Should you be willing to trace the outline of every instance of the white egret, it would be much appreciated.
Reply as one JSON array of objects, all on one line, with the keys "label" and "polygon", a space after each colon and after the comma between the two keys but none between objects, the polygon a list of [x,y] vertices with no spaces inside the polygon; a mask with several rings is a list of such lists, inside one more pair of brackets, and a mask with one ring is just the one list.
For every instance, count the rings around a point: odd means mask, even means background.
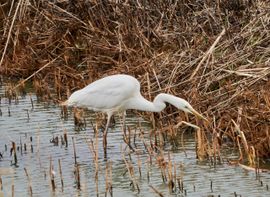
[{"label": "white egret", "polygon": [[185,112],[193,114],[198,117],[207,120],[203,116],[194,109],[187,101],[183,99],[169,94],[161,93],[156,96],[153,102],[148,101],[141,95],[140,90],[140,85],[139,81],[135,78],[131,76],[122,74],[115,75],[109,76],[98,80],[79,90],[74,92],[62,105],[81,107],[87,108],[91,110],[103,112],[107,114],[107,122],[104,133],[103,142],[104,142],[103,146],[106,147],[107,142],[106,138],[109,125],[112,115],[118,112],[123,112],[123,123],[125,123],[125,114],[126,110],[131,109],[154,112],[161,112],[166,106],[166,102]]}]

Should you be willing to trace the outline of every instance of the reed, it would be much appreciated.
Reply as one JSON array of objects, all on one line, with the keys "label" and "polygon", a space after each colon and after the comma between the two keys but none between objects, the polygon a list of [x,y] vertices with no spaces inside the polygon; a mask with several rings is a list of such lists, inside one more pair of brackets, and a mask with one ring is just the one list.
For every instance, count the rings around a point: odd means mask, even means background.
[{"label": "reed", "polygon": [[2,192],[3,188],[3,183],[1,175],[0,177],[0,189]]},{"label": "reed", "polygon": [[169,192],[171,195],[174,191],[174,185],[175,185],[173,177],[173,167],[172,162],[170,158],[170,153],[168,153],[168,166],[167,170],[168,176],[168,186]]},{"label": "reed", "polygon": [[[32,187],[31,179],[28,172],[26,168],[24,168],[25,174],[27,178],[29,191],[29,195],[32,196],[33,196],[33,192]],[[13,189],[14,191],[14,188]]]},{"label": "reed", "polygon": [[106,182],[105,187],[105,196],[107,196],[108,191],[111,197],[113,196],[113,191],[112,176],[112,163],[113,162],[109,161],[107,163],[106,161],[105,177],[106,178],[105,181],[106,181],[105,184]]},{"label": "reed", "polygon": [[113,197],[113,183],[112,168],[112,162],[110,162],[109,169],[110,183],[109,181],[110,185],[109,183],[109,188],[110,196]]},{"label": "reed", "polygon": [[74,137],[72,137],[73,153],[75,166],[77,163],[77,156],[75,142]]},{"label": "reed", "polygon": [[34,105],[32,97],[32,96],[31,92],[29,95],[31,104],[31,110],[35,109],[34,108]]},{"label": "reed", "polygon": [[54,135],[50,141],[50,143],[52,143],[56,146],[60,145],[59,144],[59,137],[58,136],[54,137]]},{"label": "reed", "polygon": [[[196,144],[196,151],[197,157],[199,160],[203,160],[208,157],[209,153],[208,154],[208,149],[209,143],[204,132],[197,126],[191,123],[185,121],[180,121],[176,126],[175,124],[174,128],[177,129],[183,125],[183,124],[193,128],[196,130],[195,137],[197,143]],[[182,138],[182,145],[183,143],[183,136]]]},{"label": "reed", "polygon": [[[95,177],[96,191],[96,195],[99,196],[99,163],[98,158],[99,160],[98,147],[99,147],[98,144],[98,133],[97,133],[95,137],[95,148],[92,150],[95,150],[94,153],[95,170]],[[97,128],[95,129],[98,131]]]},{"label": "reed", "polygon": [[33,138],[34,137],[30,136],[30,149],[32,154],[34,152],[33,147]]},{"label": "reed", "polygon": [[107,197],[107,194],[109,190],[109,182],[108,178],[109,180],[108,175],[108,162],[106,163],[105,176],[105,197]]},{"label": "reed", "polygon": [[174,162],[174,167],[173,165],[174,169],[174,170],[173,174],[174,172],[173,177],[173,181],[174,185],[173,183],[175,193],[177,190],[177,166],[175,160]]},{"label": "reed", "polygon": [[213,153],[212,154],[214,167],[217,163],[218,160],[220,164],[222,160],[221,155],[221,136],[219,132],[217,132],[217,128],[215,126],[213,130],[212,141],[212,151]]},{"label": "reed", "polygon": [[136,144],[137,132],[137,128],[135,128],[133,138],[133,144],[136,150],[137,146]]},{"label": "reed", "polygon": [[75,182],[78,190],[79,189],[81,188],[80,174],[80,170],[79,165],[77,162],[77,154],[76,150],[75,141],[74,137],[72,137],[73,150],[74,158],[74,168]]},{"label": "reed", "polygon": [[49,171],[50,179],[51,187],[52,191],[55,191],[56,187],[55,180],[55,173],[54,168],[52,162],[52,158],[50,155],[50,162]]},{"label": "reed", "polygon": [[140,192],[140,188],[137,181],[135,176],[135,172],[134,167],[131,162],[126,160],[124,153],[123,151],[122,153],[122,157],[126,167],[129,177],[129,178],[131,182],[131,184],[130,184],[135,191],[136,189],[139,194]]},{"label": "reed", "polygon": [[142,177],[142,172],[141,168],[142,166],[142,162],[140,158],[140,156],[138,152],[136,152],[137,158],[137,163],[140,180]]},{"label": "reed", "polygon": [[[96,196],[99,196],[99,156],[98,147],[99,149],[98,143],[99,141],[98,136],[99,132],[98,128],[98,124],[97,123],[94,127],[93,123],[92,125],[95,135],[95,137],[94,142],[91,138],[89,141],[86,139],[86,142],[94,160],[95,171],[94,175],[95,179],[95,184]],[[112,175],[111,176],[112,171],[111,170],[111,165],[110,168],[110,172],[107,171],[107,167],[106,165],[106,169],[105,173],[107,173],[106,177],[106,183],[108,187],[104,188],[106,189],[106,193],[104,194],[108,195],[107,194],[108,189],[111,195],[112,195],[112,181],[109,183],[108,173],[109,174],[112,180]]]},{"label": "reed", "polygon": [[64,129],[64,133],[63,136],[64,136],[63,139],[64,137],[65,146],[68,147],[68,142],[67,131],[68,130]]},{"label": "reed", "polygon": [[73,115],[74,113],[74,123],[77,128],[77,129],[81,130],[79,129],[85,129],[86,127],[86,123],[84,117],[84,111],[83,109],[75,108],[74,107],[73,113],[74,111]]},{"label": "reed", "polygon": [[61,182],[61,183],[62,193],[64,189],[64,184],[62,171],[61,160],[62,159],[58,159],[58,165]]},{"label": "reed", "polygon": [[159,168],[160,168],[161,176],[163,183],[166,183],[168,179],[167,180],[166,170],[168,162],[166,161],[164,157],[163,152],[161,152],[156,158],[157,163]]},{"label": "reed", "polygon": [[[234,120],[232,120],[233,123],[239,136],[240,136],[244,149],[249,163],[250,165],[254,165],[255,163],[255,157],[250,150],[252,150],[248,144],[248,143],[245,136],[244,132],[240,130],[239,126],[236,124]],[[240,149],[241,149],[239,144],[238,142],[239,148]],[[255,152],[254,147],[253,149],[254,151],[252,152]],[[242,153],[239,154],[242,156]]]},{"label": "reed", "polygon": [[30,118],[29,111],[30,110],[26,109],[27,115],[27,119],[29,123]]},{"label": "reed", "polygon": [[147,159],[147,165],[146,163],[147,167],[147,181],[149,185],[150,182],[150,159]]},{"label": "reed", "polygon": [[69,119],[68,118],[68,110],[67,106],[63,106],[65,105],[61,106],[61,118],[63,118],[65,120]]},{"label": "reed", "polygon": [[74,164],[74,168],[75,180],[77,188],[77,189],[81,189],[81,185],[80,170],[78,162],[77,164]]},{"label": "reed", "polygon": [[148,186],[160,197],[164,197],[164,195],[151,185]]},{"label": "reed", "polygon": [[18,161],[17,157],[16,148],[16,143],[12,141],[12,147],[10,151],[12,155],[13,152],[13,165],[15,165],[16,166]]},{"label": "reed", "polygon": [[20,150],[22,156],[22,154],[23,148],[21,136],[20,137]]},{"label": "reed", "polygon": [[184,176],[184,165],[182,164],[180,164],[180,174],[178,176],[177,180],[179,191],[183,194],[185,192],[184,187],[184,180],[183,182]]},{"label": "reed", "polygon": [[25,153],[27,150],[27,145],[28,144],[24,143],[24,149]]}]

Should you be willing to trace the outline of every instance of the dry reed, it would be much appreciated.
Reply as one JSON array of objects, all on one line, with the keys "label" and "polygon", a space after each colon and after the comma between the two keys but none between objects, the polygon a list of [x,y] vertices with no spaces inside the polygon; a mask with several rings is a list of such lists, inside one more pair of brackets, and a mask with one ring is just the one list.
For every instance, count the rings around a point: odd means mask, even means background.
[{"label": "dry reed", "polygon": [[[269,0],[245,1],[238,0],[235,2],[223,0],[213,2],[199,0],[167,1],[128,1],[124,3],[114,0],[105,3],[101,0],[93,1],[59,1],[55,3],[48,1],[37,2],[30,0],[27,4],[17,0],[13,5],[9,2],[3,5],[0,17],[0,32],[3,36],[0,40],[1,57],[0,64],[0,75],[21,79],[16,88],[31,80],[35,87],[37,94],[46,99],[57,101],[62,100],[72,92],[103,76],[118,73],[127,73],[135,76],[142,82],[142,92],[144,96],[151,100],[160,92],[170,93],[186,98],[200,111],[216,122],[216,132],[233,140],[234,126],[231,120],[241,116],[241,121],[236,123],[245,133],[246,141],[258,151],[258,157],[270,157],[270,151],[269,144],[270,138],[268,134],[270,114],[269,87],[270,68],[269,35]],[[170,107],[166,111],[168,115],[162,114],[146,114],[146,118],[150,119],[155,131],[155,126],[166,125],[170,120],[172,124],[177,124],[177,120],[182,117],[179,113],[175,113],[175,109]],[[209,127],[205,126],[204,131],[211,131]],[[242,114],[237,110],[242,107]]]},{"label": "dry reed", "polygon": [[32,186],[31,179],[28,172],[26,168],[24,168],[24,169],[27,179],[29,190],[29,191],[30,194],[28,195],[33,196]]}]

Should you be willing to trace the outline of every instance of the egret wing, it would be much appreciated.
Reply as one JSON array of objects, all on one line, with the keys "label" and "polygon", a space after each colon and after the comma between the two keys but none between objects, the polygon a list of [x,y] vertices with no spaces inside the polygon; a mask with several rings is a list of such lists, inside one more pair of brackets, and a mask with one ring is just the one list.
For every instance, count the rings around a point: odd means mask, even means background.
[{"label": "egret wing", "polygon": [[117,109],[121,108],[127,100],[133,96],[135,92],[139,91],[138,82],[130,79],[118,77],[119,78],[104,78],[103,80],[99,80],[89,85],[84,88],[73,93],[70,98],[74,100],[75,105],[88,108],[94,110],[99,111],[103,111]]}]

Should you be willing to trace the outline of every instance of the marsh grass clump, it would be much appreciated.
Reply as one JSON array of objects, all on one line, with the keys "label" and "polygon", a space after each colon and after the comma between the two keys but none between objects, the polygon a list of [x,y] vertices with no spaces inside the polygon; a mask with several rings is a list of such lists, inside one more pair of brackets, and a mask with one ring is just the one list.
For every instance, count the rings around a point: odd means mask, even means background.
[{"label": "marsh grass clump", "polygon": [[[5,77],[20,79],[22,84],[30,79],[33,83],[36,93],[45,100],[51,100],[58,101],[63,100],[72,92],[103,76],[118,73],[127,73],[137,77],[141,81],[143,95],[150,100],[160,92],[164,92],[181,96],[189,101],[212,121],[215,119],[215,125],[204,126],[205,132],[212,132],[213,128],[225,138],[229,138],[236,142],[234,135],[234,126],[231,120],[241,119],[237,123],[245,134],[247,142],[254,147],[260,157],[269,157],[268,136],[270,114],[269,113],[269,78],[270,74],[269,61],[269,1],[247,1],[243,0],[231,1],[220,0],[215,2],[198,0],[168,1],[105,1],[35,1],[31,0],[26,3],[18,1],[13,4],[9,2],[3,5],[0,15],[0,32],[2,36],[0,40],[1,57],[0,62],[0,74]],[[145,115],[156,127],[161,119],[164,126],[169,120],[171,124],[177,124],[180,116],[172,107],[166,110],[166,114]],[[238,113],[238,108],[242,108],[242,114]],[[10,92],[9,96],[14,97],[14,93]]]}]

